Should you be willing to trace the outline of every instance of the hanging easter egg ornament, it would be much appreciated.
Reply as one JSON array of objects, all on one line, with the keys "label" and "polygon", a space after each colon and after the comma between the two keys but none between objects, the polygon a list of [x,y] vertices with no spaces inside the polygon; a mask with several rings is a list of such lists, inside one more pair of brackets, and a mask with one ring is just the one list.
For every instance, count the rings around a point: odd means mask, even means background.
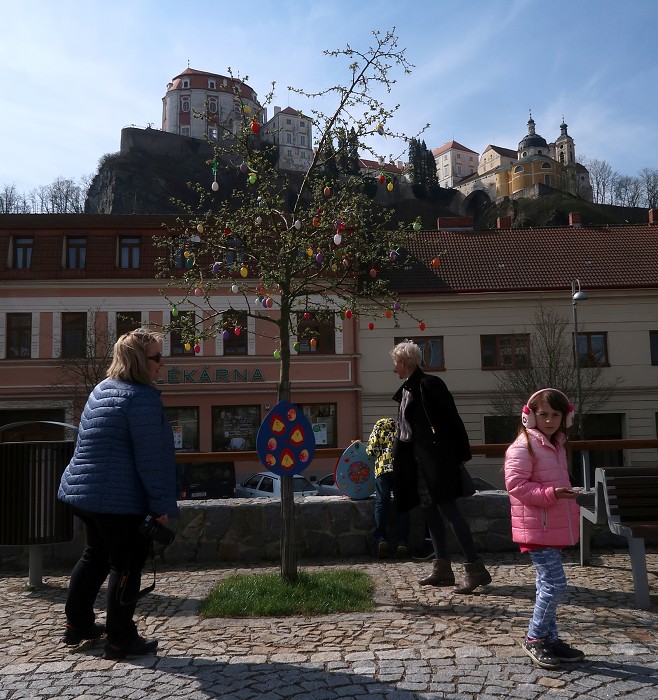
[{"label": "hanging easter egg ornament", "polygon": [[376,278],[378,273],[376,269],[374,268],[372,268],[369,273],[372,279]]},{"label": "hanging easter egg ornament", "polygon": [[391,250],[389,254],[389,258],[394,261],[397,257],[398,256],[398,252],[395,250]]},{"label": "hanging easter egg ornament", "polygon": [[376,132],[380,135],[384,135],[384,127],[383,123],[379,123],[376,129]]},{"label": "hanging easter egg ornament", "polygon": [[260,127],[256,118],[253,118],[251,124],[251,129],[252,133],[257,134],[259,133]]},{"label": "hanging easter egg ornament", "polygon": [[424,322],[420,322],[419,325],[419,329],[422,331],[424,331],[426,327],[426,324]]},{"label": "hanging easter egg ornament", "polygon": [[274,359],[275,359],[279,360],[281,356],[280,353],[280,351],[278,349],[274,351],[273,354]]},{"label": "hanging easter egg ornament", "polygon": [[300,230],[302,225],[300,220],[297,220],[294,222],[294,226],[296,230]]},{"label": "hanging easter egg ornament", "polygon": [[294,352],[299,352],[300,347],[300,343],[296,341],[296,342],[293,343],[293,349],[296,351]]},{"label": "hanging easter egg ornament", "polygon": [[242,163],[239,168],[241,173],[245,174],[248,172],[249,168],[249,167],[246,162],[242,162]]},{"label": "hanging easter egg ornament", "polygon": [[195,354],[199,354],[201,350],[201,348],[199,344],[195,344],[194,346],[194,350]]},{"label": "hanging easter egg ornament", "polygon": [[215,180],[214,180],[211,185],[211,187],[212,191],[217,192],[219,189],[219,185],[217,181]]},{"label": "hanging easter egg ornament", "polygon": [[440,262],[439,258],[433,258],[432,262],[432,266],[436,269],[439,267],[440,263]]},{"label": "hanging easter egg ornament", "polygon": [[247,277],[248,273],[247,267],[243,266],[240,269],[240,274],[243,278],[246,277]]},{"label": "hanging easter egg ornament", "polygon": [[387,189],[389,192],[393,191],[394,187],[393,183],[390,180],[387,185]]},{"label": "hanging easter egg ornament", "polygon": [[340,245],[342,242],[342,237],[338,232],[336,235],[335,233],[333,240],[335,244],[336,245]]},{"label": "hanging easter egg ornament", "polygon": [[393,305],[394,310],[398,311],[399,309],[400,311],[401,306],[400,302],[396,301]]},{"label": "hanging easter egg ornament", "polygon": [[221,269],[221,263],[219,262],[215,262],[213,265],[212,269],[213,273],[218,274]]},{"label": "hanging easter egg ornament", "polygon": [[383,184],[385,183],[386,179],[385,175],[381,174],[383,175],[378,176],[380,177],[378,178],[380,183]]},{"label": "hanging easter egg ornament", "polygon": [[306,252],[307,252],[308,257],[312,257],[314,253],[314,252],[312,247],[309,247]]},{"label": "hanging easter egg ornament", "polygon": [[315,338],[311,338],[309,342],[310,346],[314,348],[317,346],[317,339]]},{"label": "hanging easter egg ornament", "polygon": [[234,329],[234,334],[236,337],[240,336],[241,332],[241,328],[238,326],[237,325]]},{"label": "hanging easter egg ornament", "polygon": [[239,290],[239,288],[237,284],[233,284],[231,287],[231,291],[235,294],[237,294]]},{"label": "hanging easter egg ornament", "polygon": [[288,401],[281,401],[275,405],[265,417],[258,431],[256,441],[256,450],[263,465],[272,472],[281,476],[293,476],[302,472],[310,465],[315,453],[315,436],[310,421],[298,407]]},{"label": "hanging easter egg ornament", "polygon": [[373,322],[371,322],[368,324],[368,328],[370,331],[374,330],[374,326],[375,327]]},{"label": "hanging easter egg ornament", "polygon": [[266,300],[266,304],[267,308],[272,308],[274,303],[272,298],[269,298]]},{"label": "hanging easter egg ornament", "polygon": [[316,217],[314,217],[312,221],[313,228],[314,227],[318,227],[320,226],[320,222],[318,218]]},{"label": "hanging easter egg ornament", "polygon": [[227,328],[226,330],[223,330],[222,335],[223,340],[228,340],[230,337],[230,333]]},{"label": "hanging easter egg ornament", "polygon": [[304,320],[309,320],[311,317],[310,313],[308,312],[304,312],[303,317]]},{"label": "hanging easter egg ornament", "polygon": [[184,345],[185,350],[188,351],[191,349],[191,344],[188,342],[187,341]]},{"label": "hanging easter egg ornament", "polygon": [[386,309],[385,313],[385,317],[390,319],[392,316],[392,312],[390,309]]},{"label": "hanging easter egg ornament", "polygon": [[249,184],[255,184],[257,180],[257,176],[255,172],[254,174],[253,172],[249,174],[248,179]]},{"label": "hanging easter egg ornament", "polygon": [[351,319],[353,314],[351,310],[349,309],[348,308],[345,312],[345,316],[347,319]]},{"label": "hanging easter egg ornament", "polygon": [[326,197],[330,196],[331,192],[331,190],[329,186],[325,186],[323,192],[324,196]]},{"label": "hanging easter egg ornament", "polygon": [[203,234],[204,232],[204,227],[202,223],[198,223],[196,228],[198,232],[198,233]]},{"label": "hanging easter egg ornament", "polygon": [[188,259],[189,258],[190,258],[192,254],[188,251],[186,249],[183,254],[184,258]]},{"label": "hanging easter egg ornament", "polygon": [[203,295],[203,289],[197,287],[197,288],[194,289],[194,295],[198,297]]},{"label": "hanging easter egg ornament", "polygon": [[257,216],[255,220],[256,225],[260,226],[262,223],[262,218],[261,216]]},{"label": "hanging easter egg ornament", "polygon": [[420,220],[418,219],[416,219],[412,225],[412,227],[414,231],[418,231],[422,228],[422,224]]},{"label": "hanging easter egg ornament", "polygon": [[318,252],[316,256],[316,262],[321,265],[324,260],[324,255],[320,252]]},{"label": "hanging easter egg ornament", "polygon": [[173,317],[177,317],[179,312],[178,313],[178,309],[175,307],[173,307],[171,313],[171,314]]}]

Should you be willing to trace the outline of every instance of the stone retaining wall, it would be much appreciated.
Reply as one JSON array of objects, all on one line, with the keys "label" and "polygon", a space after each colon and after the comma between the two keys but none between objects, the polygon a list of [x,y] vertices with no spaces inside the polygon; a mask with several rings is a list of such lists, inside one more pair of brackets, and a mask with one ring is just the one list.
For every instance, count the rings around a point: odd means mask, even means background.
[{"label": "stone retaining wall", "polygon": [[[177,533],[175,541],[165,552],[164,558],[167,563],[210,563],[225,561],[277,560],[280,556],[280,501],[272,499],[230,499],[226,500],[180,502],[180,516],[173,524]],[[373,552],[374,497],[356,502],[340,496],[302,498],[295,502],[296,536],[299,558],[348,557],[369,554]],[[506,492],[485,492],[458,501],[460,509],[468,521],[479,551],[492,552],[517,549],[511,539],[509,498]],[[84,545],[84,536],[81,528],[76,528],[74,539],[66,543],[41,546],[45,566],[69,565],[78,558]],[[26,566],[28,547],[0,547],[0,557],[4,566]],[[426,533],[420,510],[416,509],[411,513],[410,549],[420,548]],[[460,552],[448,526],[451,551]],[[601,533],[596,537],[610,544],[611,534]],[[388,530],[392,537],[395,531],[392,515]],[[616,540],[625,546],[623,537]]]}]

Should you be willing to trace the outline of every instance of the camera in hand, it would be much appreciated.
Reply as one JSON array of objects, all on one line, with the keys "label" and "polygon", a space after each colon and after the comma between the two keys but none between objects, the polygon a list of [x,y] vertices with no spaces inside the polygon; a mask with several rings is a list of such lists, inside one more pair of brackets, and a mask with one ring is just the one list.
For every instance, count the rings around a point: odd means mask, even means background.
[{"label": "camera in hand", "polygon": [[174,541],[175,535],[173,531],[157,522],[153,516],[147,515],[139,528],[139,533],[155,542],[166,546],[170,545]]}]

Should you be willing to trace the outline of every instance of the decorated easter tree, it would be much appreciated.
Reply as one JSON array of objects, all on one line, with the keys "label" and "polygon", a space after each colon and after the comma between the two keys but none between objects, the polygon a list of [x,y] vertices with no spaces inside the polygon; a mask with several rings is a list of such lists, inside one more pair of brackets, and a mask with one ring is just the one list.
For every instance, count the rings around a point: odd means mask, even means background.
[{"label": "decorated easter tree", "polygon": [[[365,51],[350,46],[324,54],[346,64],[347,82],[312,93],[289,87],[303,100],[332,106],[331,110],[310,108],[299,116],[311,120],[316,138],[308,167],[301,173],[287,175],[277,168],[277,147],[261,135],[262,117],[241,99],[240,81],[235,80],[235,101],[242,127],[216,144],[207,182],[194,185],[199,200],[158,243],[168,252],[162,258],[160,275],[171,275],[172,255],[182,255],[183,269],[173,276],[166,295],[172,307],[172,326],[176,323],[179,308],[194,309],[197,314],[185,317],[179,328],[185,341],[198,352],[203,339],[248,332],[241,324],[247,315],[268,322],[275,348],[274,356],[280,363],[278,401],[290,401],[291,350],[299,339],[311,345],[318,341],[306,320],[330,314],[340,323],[354,323],[357,317],[372,330],[378,318],[395,318],[404,309],[388,288],[385,271],[399,264],[399,252],[407,234],[402,226],[392,227],[390,210],[372,201],[372,178],[359,174],[357,150],[374,154],[391,141],[407,143],[406,137],[392,130],[394,112],[378,99],[392,90],[396,72],[409,73],[411,68],[394,32],[374,32],[372,45]],[[293,514],[292,477],[282,477],[282,503],[281,574],[291,582],[297,578]],[[386,177],[383,184],[390,192],[395,183]],[[406,228],[420,228],[416,221]],[[273,100],[273,89],[265,103]]]}]

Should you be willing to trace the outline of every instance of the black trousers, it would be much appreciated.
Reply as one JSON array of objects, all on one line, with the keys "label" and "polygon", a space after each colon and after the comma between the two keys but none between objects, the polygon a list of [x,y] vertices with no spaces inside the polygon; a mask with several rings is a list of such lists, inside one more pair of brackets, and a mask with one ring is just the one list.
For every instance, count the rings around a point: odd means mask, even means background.
[{"label": "black trousers", "polygon": [[65,610],[68,624],[83,630],[93,626],[95,618],[94,605],[102,584],[108,576],[106,608],[106,631],[109,642],[119,645],[129,645],[138,635],[133,618],[141,582],[141,572],[150,549],[151,541],[138,533],[138,527],[145,517],[140,515],[115,515],[94,513],[74,508],[74,512],[84,523],[86,534],[86,547],[71,575]]}]

